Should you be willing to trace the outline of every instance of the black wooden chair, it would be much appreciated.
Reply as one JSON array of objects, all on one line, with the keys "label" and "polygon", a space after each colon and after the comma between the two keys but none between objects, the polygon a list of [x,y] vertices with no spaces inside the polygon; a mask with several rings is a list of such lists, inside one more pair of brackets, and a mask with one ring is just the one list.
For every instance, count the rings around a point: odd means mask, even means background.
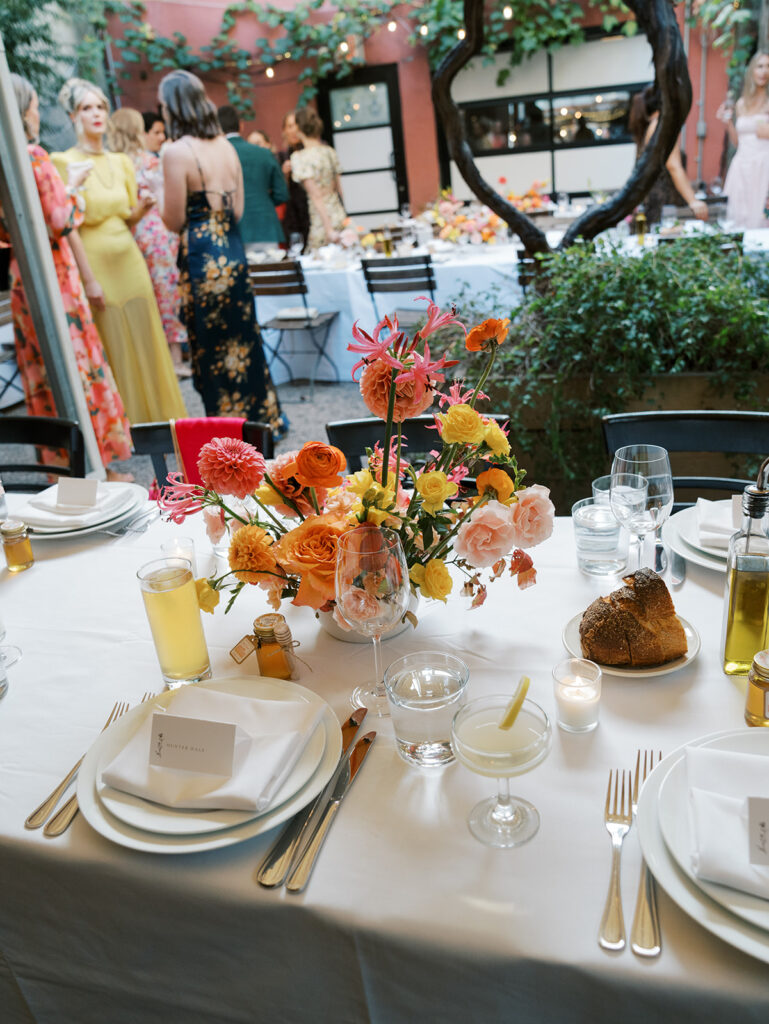
[{"label": "black wooden chair", "polygon": [[[0,373],[0,408],[12,407],[23,401],[25,397],[21,381],[20,371],[16,361],[15,346],[12,339],[0,345],[0,366],[5,368]],[[4,327],[12,323],[11,299],[9,291],[0,291],[0,327]]]},{"label": "black wooden chair", "polygon": [[[10,452],[0,449],[0,473],[5,491],[42,491],[50,485],[49,474],[81,478],[85,476],[86,469],[84,440],[79,424],[67,419],[51,417],[18,415],[2,415],[0,419],[0,446],[34,446],[35,461],[28,461],[18,451]],[[54,465],[43,463],[38,448],[64,452],[68,460],[68,465]],[[24,473],[25,480],[13,480],[8,478],[7,473]]]},{"label": "black wooden chair", "polygon": [[[374,293],[395,293],[414,292],[420,294],[429,294],[432,301],[434,301],[436,286],[433,263],[430,255],[417,255],[413,256],[360,260],[367,288],[372,299],[372,303],[377,321],[381,319]],[[395,311],[402,326],[411,327],[424,317],[424,311],[399,309]]]},{"label": "black wooden chair", "polygon": [[274,346],[265,338],[262,342],[266,357],[281,363],[287,372],[291,383],[295,379],[291,367],[280,351],[285,333],[306,332],[311,341],[312,349],[295,349],[292,354],[297,355],[307,354],[316,356],[310,375],[310,393],[313,394],[315,379],[322,360],[326,360],[333,372],[335,381],[340,382],[338,369],[326,350],[331,326],[335,318],[339,315],[338,311],[320,312],[311,310],[307,303],[308,288],[301,265],[298,261],[285,260],[278,262],[249,265],[249,277],[253,293],[257,300],[257,317],[258,318],[258,297],[299,295],[302,303],[297,317],[277,316],[261,324],[262,331],[277,331],[278,336]]},{"label": "black wooden chair", "polygon": [[[132,424],[131,430],[135,455],[150,455],[158,485],[162,487],[167,479],[168,471],[166,456],[175,454],[172,432],[169,422],[165,421],[139,424]],[[266,459],[274,458],[274,442],[271,428],[267,424],[247,420],[243,425],[242,439],[258,449]]]},{"label": "black wooden chair", "polygon": [[[329,443],[340,449],[346,457],[349,472],[355,472],[363,468],[367,447],[373,449],[376,443],[384,444],[384,422],[378,418],[369,417],[329,422],[325,425]],[[419,416],[406,419],[401,424],[402,434],[405,438],[404,455],[410,465],[421,466],[430,452],[441,448],[441,440],[432,414],[424,414]],[[510,418],[506,414],[482,414],[492,418],[502,425]],[[462,485],[465,489],[474,487],[474,479],[469,477],[462,480]]]},{"label": "black wooden chair", "polygon": [[[674,491],[677,499],[679,490],[738,493],[756,479],[705,475],[680,475],[676,472],[697,459],[697,453],[754,455],[760,461],[769,454],[769,412],[751,411],[654,411],[622,413],[603,417],[602,423],[607,450],[610,455],[625,445],[646,443],[662,446],[672,453],[688,453],[688,457],[672,458]],[[675,500],[674,511],[687,507],[695,502]]]}]

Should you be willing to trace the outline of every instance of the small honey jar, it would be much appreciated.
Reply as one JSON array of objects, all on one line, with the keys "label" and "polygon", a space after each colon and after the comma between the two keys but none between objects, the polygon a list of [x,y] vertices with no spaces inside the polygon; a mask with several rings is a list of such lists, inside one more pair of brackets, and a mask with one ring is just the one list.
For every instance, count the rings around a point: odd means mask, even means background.
[{"label": "small honey jar", "polygon": [[9,572],[21,572],[34,564],[34,558],[26,524],[19,519],[6,519],[0,525],[0,535],[2,539],[4,553]]},{"label": "small honey jar", "polygon": [[769,651],[765,650],[755,654],[748,675],[748,683],[746,695],[745,719],[749,726],[769,727]]},{"label": "small honey jar", "polygon": [[289,664],[284,650],[276,637],[276,628],[280,633],[280,626],[286,624],[284,616],[277,613],[268,613],[257,617],[254,621],[254,637],[256,641],[256,652],[260,673],[264,676],[283,679],[290,679],[292,675],[292,668]]}]

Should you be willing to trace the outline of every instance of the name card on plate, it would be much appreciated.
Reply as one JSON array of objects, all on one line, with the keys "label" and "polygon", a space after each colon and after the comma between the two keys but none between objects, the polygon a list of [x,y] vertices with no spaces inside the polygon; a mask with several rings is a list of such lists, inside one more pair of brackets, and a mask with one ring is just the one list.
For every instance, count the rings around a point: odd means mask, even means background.
[{"label": "name card on plate", "polygon": [[155,712],[153,716],[149,761],[151,765],[185,771],[226,776],[232,776],[236,725],[177,716],[170,714]]},{"label": "name card on plate", "polygon": [[61,506],[90,508],[96,505],[98,483],[97,479],[91,479],[60,477],[57,486],[57,505]]},{"label": "name card on plate", "polygon": [[749,861],[751,865],[769,866],[769,798],[748,797],[748,816],[749,848],[750,852]]}]

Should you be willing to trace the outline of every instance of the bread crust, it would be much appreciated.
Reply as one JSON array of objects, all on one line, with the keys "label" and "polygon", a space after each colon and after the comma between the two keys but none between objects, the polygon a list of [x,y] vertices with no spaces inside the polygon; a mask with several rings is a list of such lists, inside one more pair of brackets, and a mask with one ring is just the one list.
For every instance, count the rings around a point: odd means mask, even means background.
[{"label": "bread crust", "polygon": [[597,599],[585,610],[579,628],[582,650],[585,657],[604,665],[640,667],[663,664],[684,656],[687,650],[687,641],[682,625],[677,617],[671,596],[662,578],[651,569],[643,569],[623,578],[624,586],[606,596]]}]

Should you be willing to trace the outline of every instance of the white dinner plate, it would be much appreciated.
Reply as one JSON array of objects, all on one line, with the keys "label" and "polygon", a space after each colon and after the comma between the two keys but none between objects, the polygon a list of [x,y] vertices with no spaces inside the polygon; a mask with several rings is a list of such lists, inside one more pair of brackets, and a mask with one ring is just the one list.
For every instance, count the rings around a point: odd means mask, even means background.
[{"label": "white dinner plate", "polygon": [[[669,518],[675,521],[679,537],[694,550],[725,561],[727,557],[727,549],[705,544],[700,541],[696,505],[682,510]],[[726,506],[731,508],[731,501],[727,500],[712,503]]]},{"label": "white dinner plate", "polygon": [[56,540],[72,538],[113,528],[130,519],[139,513],[145,505],[149,498],[148,490],[140,485],[131,483],[126,485],[132,489],[131,503],[118,513],[111,516],[97,524],[71,529],[30,528],[30,535],[34,541],[43,540]]},{"label": "white dinner plate", "polygon": [[[641,790],[637,813],[637,826],[640,845],[647,864],[658,883],[681,909],[708,931],[734,947],[769,964],[769,933],[734,915],[712,899],[680,869],[665,843],[660,825],[658,812],[659,790],[669,770],[683,753],[682,747],[662,760],[647,779]],[[686,745],[695,745],[735,734],[724,733],[705,737]],[[759,730],[743,730],[742,735],[759,735]]]},{"label": "white dinner plate", "polygon": [[[663,675],[680,670],[693,661],[700,649],[701,643],[700,637],[694,626],[678,614],[679,621],[683,627],[687,642],[687,654],[670,662],[655,666],[631,668],[599,664],[604,674],[621,677],[639,678]],[[575,658],[584,658],[581,645],[579,626],[584,613],[580,612],[567,623],[562,632],[562,640],[568,652]]]},{"label": "white dinner plate", "polygon": [[[137,851],[161,854],[189,854],[219,849],[242,842],[271,829],[288,819],[305,806],[320,792],[331,777],[338,762],[342,747],[341,728],[331,708],[326,704],[321,721],[325,727],[325,746],[321,760],[315,772],[307,783],[284,803],[244,823],[217,832],[182,836],[149,832],[127,824],[114,816],[99,801],[96,783],[97,771],[102,755],[102,742],[107,733],[102,733],[86,755],[80,768],[77,787],[78,804],[85,819],[94,830],[112,842]],[[231,692],[248,696],[253,678],[240,677],[221,681],[206,681],[208,689],[221,685]],[[293,683],[284,683],[286,693],[299,691],[304,695],[320,699],[305,688]]]},{"label": "white dinner plate", "polygon": [[[732,913],[758,927],[769,930],[769,901],[741,891],[697,878],[691,867],[692,842],[688,806],[688,794],[685,757],[682,750],[679,757],[672,765],[660,787],[658,809],[660,827],[667,847],[679,866],[701,890]],[[712,740],[698,741],[697,746],[706,746],[725,751],[769,755],[769,732],[753,729],[720,736]]]},{"label": "white dinner plate", "polygon": [[[101,777],[104,770],[140,727],[155,705],[168,706],[173,698],[173,691],[166,691],[149,702],[141,704],[122,716],[106,730],[101,756],[96,768],[96,790],[102,805],[114,816],[129,825],[142,830],[170,835],[190,835],[218,831],[242,824],[277,807],[291,797],[309,781],[320,763],[326,743],[326,731],[323,721],[319,722],[302,755],[265,811],[226,809],[211,810],[171,808],[116,789],[103,783]],[[253,677],[247,680],[247,693],[240,693],[242,679],[233,680],[239,695],[266,700],[282,700],[291,698],[319,705],[325,703],[313,693],[281,680]],[[223,679],[217,688],[229,692]],[[207,683],[200,683],[201,688],[207,688]]]},{"label": "white dinner plate", "polygon": [[663,543],[686,560],[694,564],[720,572],[725,573],[726,569],[726,557],[712,555],[700,550],[692,548],[680,535],[674,516],[663,524],[661,534]]}]

